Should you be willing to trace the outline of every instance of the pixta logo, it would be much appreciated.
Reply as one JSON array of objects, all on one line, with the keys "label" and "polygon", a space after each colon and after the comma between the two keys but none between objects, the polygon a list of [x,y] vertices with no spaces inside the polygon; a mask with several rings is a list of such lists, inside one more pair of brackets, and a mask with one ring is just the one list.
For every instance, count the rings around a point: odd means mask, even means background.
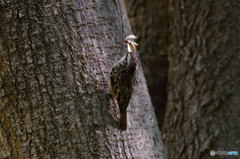
[{"label": "pixta logo", "polygon": [[211,150],[210,153],[211,156],[220,155],[238,155],[238,151],[217,151]]}]

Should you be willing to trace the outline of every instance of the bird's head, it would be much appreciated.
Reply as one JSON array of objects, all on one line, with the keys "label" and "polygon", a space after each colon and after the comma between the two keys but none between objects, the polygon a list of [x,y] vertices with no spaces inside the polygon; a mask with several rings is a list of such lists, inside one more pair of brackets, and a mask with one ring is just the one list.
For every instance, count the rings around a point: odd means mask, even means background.
[{"label": "bird's head", "polygon": [[125,43],[127,43],[128,52],[136,52],[136,48],[135,45],[139,45],[138,44],[128,39],[136,39],[136,35],[135,37],[132,33],[131,35],[127,36],[124,40]]}]

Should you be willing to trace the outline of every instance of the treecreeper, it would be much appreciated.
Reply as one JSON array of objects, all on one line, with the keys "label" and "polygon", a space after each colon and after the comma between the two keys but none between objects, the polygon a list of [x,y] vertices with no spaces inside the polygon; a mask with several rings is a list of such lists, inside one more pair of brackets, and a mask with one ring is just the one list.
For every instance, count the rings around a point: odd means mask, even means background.
[{"label": "treecreeper", "polygon": [[112,95],[116,98],[120,112],[120,126],[123,131],[127,129],[127,108],[129,104],[133,91],[133,78],[136,70],[137,62],[136,49],[135,45],[137,45],[138,44],[128,39],[135,39],[137,38],[133,35],[128,35],[124,40],[125,43],[127,43],[127,53],[116,63],[115,63],[111,69],[110,73],[109,86],[109,90]]}]

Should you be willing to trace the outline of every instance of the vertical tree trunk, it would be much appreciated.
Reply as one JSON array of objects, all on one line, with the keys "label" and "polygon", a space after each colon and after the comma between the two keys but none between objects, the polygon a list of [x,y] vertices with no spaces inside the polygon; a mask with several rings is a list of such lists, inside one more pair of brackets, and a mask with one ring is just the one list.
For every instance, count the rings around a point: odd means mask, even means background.
[{"label": "vertical tree trunk", "polygon": [[143,68],[144,74],[146,78],[149,91],[153,105],[155,109],[155,112],[160,128],[163,120],[166,104],[167,95],[166,90],[167,82],[168,60],[167,56],[168,52],[169,42],[169,21],[168,0],[151,0],[153,1],[143,0],[139,1],[133,0],[125,0],[126,7],[131,26],[134,34],[138,37],[137,41],[139,45],[138,49],[139,55]]},{"label": "vertical tree trunk", "polygon": [[55,1],[1,1],[0,10],[0,111],[0,158],[130,158],[166,158],[160,134],[140,64],[137,69],[135,90],[128,109],[128,131],[120,132],[119,119],[119,111],[115,101],[109,96],[108,85],[109,71],[112,65],[120,59],[127,51],[122,41],[131,32],[124,6],[123,1],[102,1],[98,0],[88,1]]},{"label": "vertical tree trunk", "polygon": [[[164,142],[167,152],[169,158],[180,158],[184,159],[189,158],[210,158],[209,150],[239,151],[240,144],[239,140],[240,136],[240,109],[239,105],[240,99],[240,90],[239,86],[240,80],[240,66],[239,62],[240,56],[239,52],[240,48],[240,31],[239,27],[240,17],[239,2],[231,0],[227,1],[222,0],[216,1],[199,1],[177,0],[172,2],[171,15],[172,13],[172,45],[169,54],[169,73],[168,102],[162,131],[164,132]],[[214,156],[217,158],[221,156]]]}]

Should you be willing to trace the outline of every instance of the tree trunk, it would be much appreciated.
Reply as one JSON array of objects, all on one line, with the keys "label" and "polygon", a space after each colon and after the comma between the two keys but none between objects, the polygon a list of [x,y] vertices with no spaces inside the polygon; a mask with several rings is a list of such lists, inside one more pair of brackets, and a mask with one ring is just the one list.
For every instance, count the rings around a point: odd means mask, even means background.
[{"label": "tree trunk", "polygon": [[139,1],[133,0],[125,0],[126,7],[132,30],[134,34],[138,37],[137,42],[139,45],[138,49],[139,55],[143,68],[144,74],[146,78],[149,91],[153,105],[155,109],[155,112],[160,128],[163,121],[164,114],[166,105],[167,95],[166,90],[167,82],[168,60],[167,56],[168,52],[169,42],[169,21],[168,0],[151,0],[153,1],[143,0]]},{"label": "tree trunk", "polygon": [[131,32],[123,1],[104,1],[94,0],[90,2],[78,1],[55,1],[0,1],[0,99],[0,158],[130,158],[166,158],[161,138],[141,67],[139,61],[136,73],[136,82],[128,110],[128,130],[121,132],[119,124],[119,112],[116,101],[109,94],[108,89],[109,73],[111,66],[121,58],[127,51],[123,39]]},{"label": "tree trunk", "polygon": [[[239,52],[240,48],[240,31],[239,24],[240,20],[239,13],[240,15],[239,2],[232,0],[227,1],[223,0],[215,1],[195,1],[179,0],[172,2],[171,14],[172,14],[172,43],[169,54],[169,72],[168,101],[162,130],[165,134],[163,135],[165,147],[169,158],[195,159],[202,158],[210,158],[210,150],[235,151],[239,152],[240,142],[240,109],[239,105],[240,101],[240,90],[239,86],[240,80],[240,66],[239,62],[240,56]],[[217,158],[221,156],[214,156]]]}]

